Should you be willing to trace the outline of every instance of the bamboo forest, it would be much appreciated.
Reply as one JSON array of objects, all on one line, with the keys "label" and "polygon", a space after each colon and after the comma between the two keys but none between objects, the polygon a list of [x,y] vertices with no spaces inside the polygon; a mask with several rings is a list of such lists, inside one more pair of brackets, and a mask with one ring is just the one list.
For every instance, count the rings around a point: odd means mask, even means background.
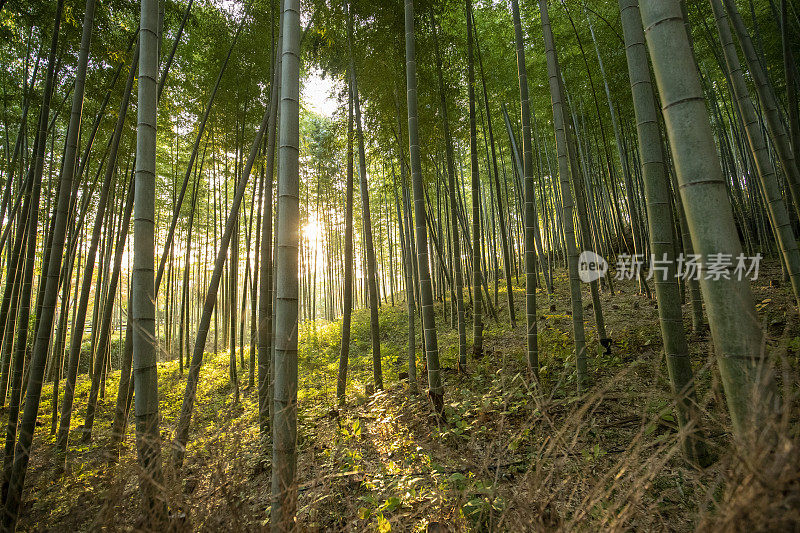
[{"label": "bamboo forest", "polygon": [[3,436],[0,531],[264,531],[281,532],[800,531],[800,0],[0,0],[0,432]]}]

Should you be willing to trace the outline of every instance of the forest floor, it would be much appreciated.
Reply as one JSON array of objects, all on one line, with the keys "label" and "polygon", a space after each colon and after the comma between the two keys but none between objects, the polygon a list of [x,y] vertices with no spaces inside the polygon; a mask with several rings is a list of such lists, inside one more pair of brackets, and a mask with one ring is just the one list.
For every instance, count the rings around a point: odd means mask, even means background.
[{"label": "forest floor", "polygon": [[[597,344],[587,285],[584,300],[592,387],[581,397],[576,392],[568,284],[564,272],[557,272],[552,307],[545,292],[539,291],[540,386],[531,386],[525,357],[524,290],[515,287],[517,328],[510,330],[504,292],[499,292],[499,324],[487,318],[484,358],[469,360],[467,374],[457,373],[457,336],[437,306],[445,392],[446,422],[436,419],[424,395],[410,394],[407,382],[396,378],[406,369],[406,314],[401,304],[383,306],[380,317],[385,389],[367,397],[364,386],[372,380],[368,312],[355,312],[347,406],[334,410],[340,322],[303,327],[301,332],[298,437],[298,524],[303,531],[374,530],[380,531],[669,530],[796,530],[800,525],[800,457],[797,406],[800,323],[789,292],[775,264],[766,263],[753,287],[758,311],[768,334],[767,349],[775,360],[787,405],[778,448],[743,459],[734,446],[708,334],[692,333],[689,339],[706,442],[716,460],[708,469],[693,468],[682,457],[661,343],[656,301],[637,294],[633,281],[615,281],[616,294],[601,294],[609,334],[615,342],[609,356]],[[259,530],[269,521],[271,447],[259,438],[256,389],[248,385],[249,370],[240,371],[243,389],[240,403],[236,404],[228,377],[228,353],[205,357],[192,424],[191,438],[180,477],[171,465],[171,440],[186,382],[175,361],[159,364],[165,485],[175,530]],[[83,375],[76,389],[76,407],[66,473],[57,474],[50,425],[51,388],[46,385],[19,525],[20,530],[135,530],[140,516],[134,437],[130,424],[120,462],[109,462],[108,451],[118,372],[109,376],[91,443],[81,443],[78,425],[83,418],[90,383]],[[419,388],[425,389],[426,375],[418,352]],[[691,325],[685,305],[685,324]]]}]

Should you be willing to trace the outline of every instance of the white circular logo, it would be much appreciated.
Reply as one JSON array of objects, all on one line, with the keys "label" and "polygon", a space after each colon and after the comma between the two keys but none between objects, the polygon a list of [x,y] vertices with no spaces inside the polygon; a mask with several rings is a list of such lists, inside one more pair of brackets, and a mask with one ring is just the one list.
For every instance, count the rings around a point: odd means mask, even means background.
[{"label": "white circular logo", "polygon": [[578,262],[578,274],[580,279],[586,283],[590,283],[599,279],[605,275],[608,270],[608,263],[603,257],[591,251],[585,251],[580,254]]}]

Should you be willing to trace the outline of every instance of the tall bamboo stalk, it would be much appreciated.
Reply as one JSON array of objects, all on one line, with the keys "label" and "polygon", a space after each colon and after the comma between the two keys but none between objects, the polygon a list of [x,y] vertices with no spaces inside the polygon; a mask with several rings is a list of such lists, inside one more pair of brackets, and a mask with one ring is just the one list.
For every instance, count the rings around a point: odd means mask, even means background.
[{"label": "tall bamboo stalk", "polygon": [[697,434],[700,418],[696,403],[693,373],[689,356],[689,348],[683,327],[681,301],[676,275],[675,251],[673,239],[674,220],[672,215],[671,194],[663,153],[663,142],[659,128],[658,113],[652,86],[644,34],[637,0],[619,0],[620,9],[626,48],[626,53],[636,121],[647,205],[651,247],[655,259],[666,264],[666,270],[654,273],[659,315],[670,380],[677,407],[683,450],[688,460],[701,464],[707,463],[707,453],[702,441],[702,435]]},{"label": "tall bamboo stalk", "polygon": [[159,428],[158,379],[156,362],[157,342],[155,334],[155,297],[154,284],[155,228],[157,89],[159,40],[158,21],[159,0],[141,0],[139,44],[138,104],[134,208],[134,252],[132,276],[132,359],[135,393],[135,408],[137,447],[140,469],[140,485],[146,522],[154,528],[160,527],[165,519],[165,504],[160,493],[162,488],[161,449]]},{"label": "tall bamboo stalk", "polygon": [[539,0],[540,11],[542,22],[552,106],[558,158],[559,175],[561,188],[562,216],[562,226],[567,249],[567,257],[571,296],[573,329],[577,374],[577,386],[579,393],[585,389],[587,378],[586,346],[580,281],[578,277],[578,256],[573,219],[573,202],[570,183],[570,163],[562,89],[560,79],[560,69],[549,19],[547,0]]},{"label": "tall bamboo stalk", "polygon": [[442,414],[444,407],[444,389],[442,383],[439,364],[438,342],[435,321],[431,280],[429,262],[424,190],[423,186],[418,127],[417,83],[416,68],[414,22],[414,0],[405,0],[405,38],[409,141],[413,194],[417,259],[420,290],[420,304],[422,312],[422,324],[428,370],[429,395],[436,412]]},{"label": "tall bamboo stalk", "polygon": [[[640,4],[642,21],[660,98],[692,241],[704,264],[711,260],[713,254],[725,254],[736,259],[742,252],[715,145],[697,69],[684,25],[684,20],[678,0],[642,0]],[[734,430],[739,437],[764,428],[768,421],[764,414],[775,400],[762,345],[763,336],[753,302],[749,281],[731,275],[731,279],[701,280],[701,287],[708,314],[709,322]]]},{"label": "tall bamboo stalk", "polygon": [[270,525],[273,532],[293,531],[297,500],[297,485],[295,480],[297,425],[297,389],[298,369],[297,354],[298,332],[298,259],[300,212],[299,205],[299,94],[300,50],[300,0],[285,0],[283,25],[282,70],[280,120],[277,245],[275,259],[276,267],[275,350],[273,414],[272,499]]}]

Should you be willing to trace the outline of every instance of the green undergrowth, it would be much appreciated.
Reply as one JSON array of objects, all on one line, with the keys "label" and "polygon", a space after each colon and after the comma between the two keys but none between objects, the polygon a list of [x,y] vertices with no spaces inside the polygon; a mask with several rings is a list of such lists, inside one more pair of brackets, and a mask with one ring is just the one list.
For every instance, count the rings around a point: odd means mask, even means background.
[{"label": "green undergrowth", "polygon": [[[601,293],[608,331],[615,342],[608,356],[598,345],[587,286],[583,303],[591,386],[585,395],[576,395],[571,310],[565,273],[557,272],[554,296],[538,290],[539,379],[530,376],[524,342],[524,289],[515,286],[517,328],[510,329],[504,290],[498,292],[498,322],[487,316],[483,357],[474,358],[470,344],[467,374],[457,372],[457,335],[441,302],[436,305],[442,370],[445,387],[445,418],[435,417],[425,396],[426,367],[418,336],[416,358],[419,394],[399,374],[407,370],[407,314],[402,306],[383,305],[379,314],[384,390],[367,394],[373,380],[369,312],[354,311],[346,405],[336,406],[335,395],[342,322],[303,324],[300,328],[298,414],[298,522],[304,530],[423,531],[441,525],[451,531],[640,529],[685,531],[722,524],[742,508],[741,493],[774,511],[796,492],[798,483],[755,489],[731,452],[730,429],[707,335],[690,333],[690,345],[698,382],[698,397],[707,443],[717,462],[707,470],[697,470],[682,460],[672,397],[661,352],[656,303],[637,294],[632,283],[617,283],[616,294]],[[251,368],[239,369],[241,396],[237,403],[229,376],[229,352],[204,355],[185,463],[181,469],[172,464],[172,439],[187,382],[176,361],[158,363],[165,492],[176,530],[258,530],[269,521],[271,456],[270,438],[259,436],[257,388],[249,386]],[[51,384],[46,384],[25,495],[21,529],[133,530],[140,518],[132,421],[119,459],[111,461],[108,448],[119,372],[110,372],[90,443],[79,441],[90,383],[84,375],[78,380],[67,469],[60,475],[53,452]],[[787,291],[771,289],[766,281],[755,286],[759,308],[770,335],[767,343],[778,354],[797,356],[800,331]],[[796,419],[786,428],[786,442],[797,443]],[[796,362],[790,362],[783,379],[796,374]],[[248,346],[243,357],[249,365]]]}]

